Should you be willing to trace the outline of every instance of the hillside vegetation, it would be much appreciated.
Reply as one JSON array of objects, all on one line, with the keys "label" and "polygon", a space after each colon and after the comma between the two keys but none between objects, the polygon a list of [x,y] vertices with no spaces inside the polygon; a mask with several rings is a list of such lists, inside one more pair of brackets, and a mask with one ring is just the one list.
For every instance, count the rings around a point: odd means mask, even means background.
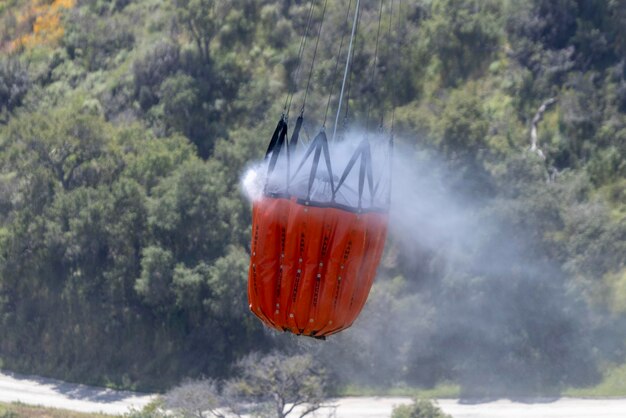
[{"label": "hillside vegetation", "polygon": [[[246,291],[251,208],[239,189],[240,176],[248,164],[262,155],[289,91],[294,91],[292,115],[301,107],[323,2],[317,2],[299,73],[298,51],[309,11],[309,1],[249,0],[10,0],[0,3],[0,357],[2,367],[77,381],[145,389],[165,389],[186,376],[228,377],[238,359],[253,351],[311,352],[334,376],[337,387],[351,384],[385,388],[404,385],[430,387],[443,383],[460,384],[462,394],[559,393],[563,388],[593,386],[626,358],[626,4],[618,0],[384,0],[377,70],[373,71],[379,1],[363,0],[351,79],[349,123],[373,126],[380,118],[388,131],[394,107],[394,133],[416,167],[430,167],[473,226],[470,245],[457,248],[445,240],[409,245],[404,237],[392,234],[369,303],[353,328],[323,343],[268,332],[247,310]],[[349,1],[329,1],[305,112],[305,134],[312,137],[320,127],[329,93],[335,110],[340,84],[333,72]],[[536,146],[530,147],[533,122],[537,129]]]}]

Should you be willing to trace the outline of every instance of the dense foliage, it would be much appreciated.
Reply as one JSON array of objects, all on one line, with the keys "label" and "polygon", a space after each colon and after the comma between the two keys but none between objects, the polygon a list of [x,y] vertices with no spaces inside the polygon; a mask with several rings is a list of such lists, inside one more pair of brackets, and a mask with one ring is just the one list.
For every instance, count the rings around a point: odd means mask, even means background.
[{"label": "dense foliage", "polygon": [[424,400],[415,400],[411,405],[400,405],[393,408],[392,418],[451,418],[451,416],[445,413],[436,405],[432,401]]},{"label": "dense foliage", "polygon": [[[311,29],[298,72],[298,45],[306,26],[310,2],[267,0],[115,0],[10,0],[0,5],[0,356],[4,367],[76,380],[144,388],[166,388],[184,376],[229,377],[236,362],[254,350],[312,351],[341,384],[432,386],[445,381],[459,382],[465,393],[550,392],[566,386],[594,384],[604,370],[626,360],[626,9],[620,0],[419,0],[384,3],[377,67],[373,70],[379,1],[364,0],[352,70],[349,122],[382,119],[387,129],[395,106],[395,131],[411,162],[439,182],[450,197],[444,208],[460,207],[466,234],[446,236],[435,220],[420,225],[421,234],[392,234],[378,280],[362,318],[349,331],[321,345],[267,332],[247,311],[245,296],[250,215],[238,181],[247,164],[260,156],[289,91],[294,92],[292,113],[301,106],[316,33]],[[329,93],[335,107],[340,79],[332,75],[348,1],[329,2],[307,102],[305,131],[312,136],[320,126]],[[538,152],[532,151],[529,130],[541,104],[552,97],[557,101],[538,117]],[[317,28],[322,4],[317,4],[313,28]],[[422,195],[419,202],[441,202]]]}]

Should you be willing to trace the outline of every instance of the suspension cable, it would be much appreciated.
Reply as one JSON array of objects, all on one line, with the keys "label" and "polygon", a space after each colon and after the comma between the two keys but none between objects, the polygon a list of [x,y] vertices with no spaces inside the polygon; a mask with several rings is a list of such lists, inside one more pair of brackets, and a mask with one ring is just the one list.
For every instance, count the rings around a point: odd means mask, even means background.
[{"label": "suspension cable", "polygon": [[[352,80],[354,74],[353,67],[351,67],[349,72],[347,88],[346,93],[346,108],[343,120],[342,126],[344,130],[347,128],[350,106],[350,100]],[[361,17],[361,13],[357,13],[356,29],[356,33],[358,33],[360,25]],[[356,38],[354,42],[354,47],[352,51],[351,58],[352,63],[354,62],[354,58],[356,51],[357,45]],[[364,39],[361,44],[364,45]]]},{"label": "suspension cable", "polygon": [[[387,39],[385,43],[385,56],[388,62],[390,61],[389,56],[389,52],[392,44],[391,40],[391,36],[393,21],[393,12],[394,0],[390,0],[389,23],[387,34]],[[380,109],[380,127],[384,127],[384,121],[385,107],[384,102]],[[388,92],[386,89],[385,91],[386,95]],[[392,97],[392,102],[394,99]],[[392,108],[394,107],[392,103]]]},{"label": "suspension cable", "polygon": [[307,16],[307,21],[304,34],[302,35],[299,47],[298,54],[298,61],[296,69],[294,76],[294,84],[288,93],[285,102],[283,109],[283,115],[288,117],[289,112],[294,94],[297,86],[297,81],[299,77],[301,66],[303,54],[306,45],[306,41],[308,37],[308,33],[311,26],[315,0],[311,0],[309,10]]},{"label": "suspension cable", "polygon": [[304,113],[306,102],[308,95],[313,71],[317,52],[321,33],[322,28],[324,21],[328,0],[325,0],[318,32],[312,60],[311,64],[307,83],[304,97],[301,109],[300,114]]},{"label": "suspension cable", "polygon": [[339,117],[341,110],[343,96],[346,84],[347,75],[350,67],[350,63],[353,56],[353,46],[355,34],[359,19],[360,5],[360,0],[357,0],[351,34],[349,46],[347,54],[342,84],[340,93],[339,100],[332,137],[330,138],[333,142],[337,131]]},{"label": "suspension cable", "polygon": [[[370,80],[374,82],[377,66],[377,60],[379,41],[381,25],[382,17],[382,12],[383,0],[380,0],[379,15],[377,32],[376,39],[374,58],[371,74]],[[368,106],[366,117],[366,131],[369,127],[370,115],[371,105],[371,101],[369,101]]]},{"label": "suspension cable", "polygon": [[349,17],[352,1],[350,0],[347,8],[345,20],[340,43],[338,51],[331,81],[331,88],[329,91],[324,117],[322,126],[325,127],[329,109],[332,95],[333,87],[335,83],[339,65],[341,53],[343,45],[347,31],[347,25],[349,21]]},{"label": "suspension cable", "polygon": [[[398,9],[398,25],[396,33],[396,60],[393,72],[393,78],[396,84],[398,79],[398,72],[400,67],[402,63],[402,58],[400,54],[401,46],[401,39],[400,26],[402,15],[402,0],[399,0]],[[396,108],[398,104],[398,99],[396,94],[394,94],[392,100],[393,103],[392,108],[392,116],[391,120],[390,133],[391,139],[393,142],[394,128],[395,118],[395,114]]]}]

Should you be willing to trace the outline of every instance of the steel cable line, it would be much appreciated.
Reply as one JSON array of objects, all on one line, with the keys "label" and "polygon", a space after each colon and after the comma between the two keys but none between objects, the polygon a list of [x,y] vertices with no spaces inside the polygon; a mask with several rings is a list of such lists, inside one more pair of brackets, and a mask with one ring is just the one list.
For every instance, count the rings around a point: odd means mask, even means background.
[{"label": "steel cable line", "polygon": [[[346,26],[349,21],[349,15],[351,7],[352,0],[350,0],[348,6],[346,13],[346,16],[338,53],[337,54],[335,65],[333,72],[331,86],[333,86],[335,83],[339,65],[341,53],[343,45],[347,31],[347,26]],[[332,94],[332,87],[329,92],[322,126],[325,127],[326,122],[330,105]],[[340,99],[341,102],[341,96]]]},{"label": "steel cable line", "polygon": [[[393,23],[393,12],[394,0],[390,0],[389,22],[387,34],[387,39],[385,43],[385,56],[389,63],[389,52],[391,48],[391,35]],[[383,103],[380,109],[380,127],[382,128],[384,124],[385,105]],[[384,93],[389,93],[386,89]],[[392,104],[392,109],[395,106]],[[394,100],[392,97],[392,102]]]},{"label": "steel cable line", "polygon": [[[398,78],[398,73],[400,66],[402,62],[402,56],[400,55],[401,45],[400,29],[400,25],[402,14],[402,0],[399,0],[398,9],[398,16],[397,20],[398,24],[396,34],[396,59],[393,71],[394,80],[397,82]],[[395,114],[396,108],[398,104],[398,100],[397,95],[393,94],[393,99],[391,124],[390,129],[391,141],[393,141],[395,118]]]},{"label": "steel cable line", "polygon": [[304,33],[301,39],[298,52],[298,61],[296,69],[294,76],[294,85],[288,93],[285,102],[283,109],[283,113],[285,117],[288,117],[292,101],[297,85],[297,81],[299,77],[301,66],[303,53],[304,51],[309,30],[311,26],[315,0],[311,0],[311,1],[307,17],[307,22]]},{"label": "steel cable line", "polygon": [[[353,74],[354,74],[351,67],[348,77],[346,95],[346,108],[343,120],[343,129],[345,130],[347,126],[348,116],[349,116],[350,102],[351,89]],[[361,18],[361,14],[357,11],[356,24],[353,30],[355,34],[358,33]],[[354,57],[356,49],[356,40],[354,41],[355,45],[352,51],[350,59],[354,63]],[[340,110],[340,106],[338,112],[338,114]],[[364,41],[361,43],[364,44]]]},{"label": "steel cable line", "polygon": [[[353,57],[354,52],[353,47],[354,40],[360,17],[360,0],[357,0],[351,34],[349,46],[347,54],[342,84],[340,93],[338,106],[335,121],[331,142],[335,138],[338,126],[339,116],[340,115],[343,97],[351,61]],[[348,97],[347,106],[349,101],[349,91],[350,87],[348,84]],[[347,119],[347,108],[346,109],[346,114],[345,118]],[[350,74],[350,80],[351,78],[351,72]]]},{"label": "steel cable line", "polygon": [[[371,76],[370,80],[374,80],[375,78],[377,66],[377,59],[379,43],[380,32],[382,19],[382,12],[383,0],[381,0],[380,3],[379,11],[378,26],[377,31],[375,48],[374,59],[372,67]],[[370,116],[371,104],[371,100],[368,104],[368,108],[366,116],[366,131],[369,127]]]},{"label": "steel cable line", "polygon": [[300,113],[303,114],[305,108],[306,102],[308,95],[309,89],[317,53],[321,32],[323,26],[328,0],[325,0],[318,32],[312,60],[311,64],[303,101]]}]

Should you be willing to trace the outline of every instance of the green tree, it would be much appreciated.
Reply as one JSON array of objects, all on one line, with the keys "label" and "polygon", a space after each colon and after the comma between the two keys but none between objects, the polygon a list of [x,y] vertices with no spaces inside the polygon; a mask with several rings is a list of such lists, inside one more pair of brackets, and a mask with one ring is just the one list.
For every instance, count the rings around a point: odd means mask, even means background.
[{"label": "green tree", "polygon": [[175,3],[177,19],[192,38],[206,66],[211,62],[211,55],[210,46],[219,26],[216,11],[217,6],[215,0],[176,0]]},{"label": "green tree", "polygon": [[181,67],[179,46],[172,42],[160,41],[143,56],[135,60],[133,64],[133,70],[135,91],[134,93],[140,104],[143,110],[147,110],[158,102],[159,89],[161,85],[166,79],[174,74]]},{"label": "green tree", "polygon": [[446,162],[450,169],[451,184],[462,193],[485,195],[490,192],[492,180],[485,167],[490,158],[486,142],[489,126],[481,99],[477,96],[476,91],[471,88],[467,90],[456,90],[452,92],[446,102],[440,119],[436,123],[435,130],[438,148],[446,158]]},{"label": "green tree", "polygon": [[158,309],[165,309],[173,303],[173,295],[171,290],[173,263],[173,257],[171,252],[158,247],[145,247],[142,254],[141,275],[135,285],[135,290],[143,299],[145,303]]},{"label": "green tree", "polygon": [[21,105],[24,98],[30,86],[31,82],[27,69],[20,63],[19,59],[10,56],[0,58],[0,121],[4,120],[6,122],[10,113],[16,108]]},{"label": "green tree", "polygon": [[395,406],[392,413],[392,418],[452,418],[452,416],[444,413],[433,401],[421,399],[415,399],[412,404]]},{"label": "green tree", "polygon": [[434,0],[431,6],[431,17],[424,22],[425,42],[427,50],[432,52],[438,59],[440,64],[440,75],[445,86],[454,86],[484,66],[497,50],[500,33],[498,29],[499,2],[490,1],[462,0]]},{"label": "green tree", "polygon": [[172,176],[155,187],[150,207],[149,226],[156,241],[171,252],[177,260],[192,267],[201,261],[211,262],[223,254],[229,231],[228,220],[229,219],[225,181],[217,170],[215,162],[205,163],[196,160],[184,164],[175,171]]},{"label": "green tree", "polygon": [[129,21],[125,16],[117,14],[110,15],[93,13],[86,7],[71,10],[66,20],[67,24],[62,42],[70,58],[80,63],[90,71],[100,70],[112,65],[115,57],[121,51],[133,48],[135,37]]},{"label": "green tree", "polygon": [[45,168],[65,191],[81,186],[91,186],[112,181],[118,174],[122,167],[120,157],[113,144],[111,127],[98,115],[84,107],[80,99],[75,99],[66,106],[33,114],[29,114],[22,118],[16,119],[9,124],[6,134],[11,144],[11,151],[8,155],[9,161],[20,165],[20,169],[32,169]]}]

